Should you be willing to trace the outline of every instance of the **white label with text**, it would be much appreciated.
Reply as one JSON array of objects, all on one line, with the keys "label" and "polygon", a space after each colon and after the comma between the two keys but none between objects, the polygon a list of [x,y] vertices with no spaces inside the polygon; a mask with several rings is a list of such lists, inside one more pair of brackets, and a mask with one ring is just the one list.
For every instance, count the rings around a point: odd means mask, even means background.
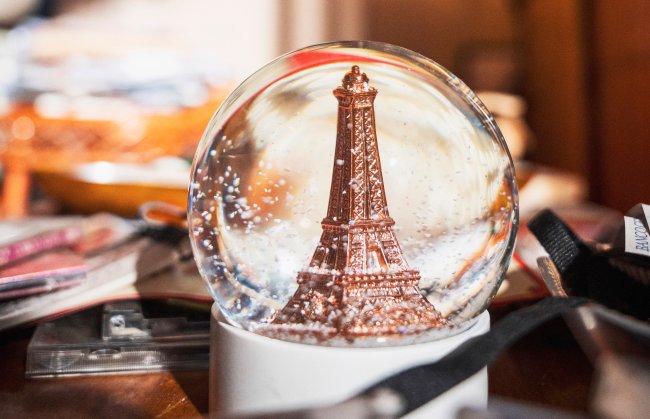
[{"label": "white label with text", "polygon": [[632,253],[650,257],[650,237],[641,220],[632,217],[624,216],[625,228],[625,251],[628,253]]}]

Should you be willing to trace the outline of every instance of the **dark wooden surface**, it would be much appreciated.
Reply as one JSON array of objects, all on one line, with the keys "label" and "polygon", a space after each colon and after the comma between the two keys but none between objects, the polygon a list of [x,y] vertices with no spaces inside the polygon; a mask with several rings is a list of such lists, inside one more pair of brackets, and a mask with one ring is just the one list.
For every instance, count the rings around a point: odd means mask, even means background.
[{"label": "dark wooden surface", "polygon": [[[189,418],[206,416],[208,411],[208,371],[148,373],[143,374],[37,379],[24,379],[26,349],[33,330],[32,328],[0,333],[0,417],[59,418]],[[585,413],[587,408],[592,368],[561,319],[549,323],[527,336],[501,355],[489,368],[490,399],[502,398],[520,403],[534,404],[561,410]],[[515,307],[490,310],[494,322]]]},{"label": "dark wooden surface", "polygon": [[[546,408],[585,414],[588,410],[590,391],[590,384],[593,372],[593,367],[572,336],[563,319],[559,318],[547,323],[535,330],[505,351],[488,369],[489,391],[490,398],[501,398],[511,400],[517,403],[540,405]],[[516,307],[511,306],[500,310],[490,309],[493,323]]]}]

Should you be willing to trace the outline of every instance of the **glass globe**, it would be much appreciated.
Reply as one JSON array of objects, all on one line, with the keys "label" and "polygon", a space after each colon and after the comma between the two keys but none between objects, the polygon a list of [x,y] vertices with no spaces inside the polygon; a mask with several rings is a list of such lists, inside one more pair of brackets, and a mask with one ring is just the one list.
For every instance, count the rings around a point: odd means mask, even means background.
[{"label": "glass globe", "polygon": [[333,93],[353,66],[359,66],[377,92],[374,103],[375,127],[387,207],[394,222],[392,228],[407,264],[419,273],[418,291],[440,313],[442,324],[424,332],[417,328],[418,316],[414,316],[414,330],[400,326],[395,333],[364,336],[358,339],[305,339],[305,334],[278,333],[279,338],[328,345],[396,345],[441,338],[465,330],[484,311],[496,293],[506,271],[513,250],[518,220],[517,192],[513,165],[503,137],[489,112],[463,82],[435,62],[404,48],[378,42],[341,42],[312,46],[284,55],[254,73],[232,93],[213,116],[198,147],[193,164],[189,198],[189,226],[195,258],[201,274],[227,321],[250,331],[265,334],[297,290],[299,272],[316,272],[310,261],[321,243],[330,198],[333,170],[342,161],[335,158],[339,106]]}]

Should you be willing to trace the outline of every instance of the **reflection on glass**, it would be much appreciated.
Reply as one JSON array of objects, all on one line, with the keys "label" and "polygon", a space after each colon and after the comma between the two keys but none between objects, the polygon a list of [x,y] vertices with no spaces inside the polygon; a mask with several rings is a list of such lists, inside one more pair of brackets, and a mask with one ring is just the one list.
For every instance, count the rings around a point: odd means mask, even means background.
[{"label": "reflection on glass", "polygon": [[[410,265],[421,272],[420,288],[428,300],[441,312],[449,326],[425,337],[430,340],[466,329],[494,297],[510,258],[517,225],[517,196],[512,163],[498,127],[477,98],[462,82],[433,62],[408,50],[385,44],[361,42],[324,44],[291,53],[262,68],[233,92],[213,118],[195,156],[190,189],[190,229],[197,263],[226,319],[251,331],[264,327],[295,292],[297,272],[307,266],[322,232],[321,222],[327,211],[336,139],[337,105],[332,92],[352,65],[359,64],[379,93],[375,101],[376,127],[386,195],[400,245]],[[396,339],[384,344],[404,344],[406,340]]]}]

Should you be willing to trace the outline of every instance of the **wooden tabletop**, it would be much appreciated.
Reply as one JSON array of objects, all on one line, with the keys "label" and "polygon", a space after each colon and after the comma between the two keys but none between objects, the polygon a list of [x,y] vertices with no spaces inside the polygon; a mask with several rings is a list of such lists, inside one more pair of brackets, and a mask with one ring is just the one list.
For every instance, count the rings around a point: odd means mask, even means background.
[{"label": "wooden tabletop", "polygon": [[[28,328],[0,333],[0,417],[61,418],[155,418],[191,418],[208,416],[208,371],[167,372],[136,374],[30,379],[24,378],[26,349],[34,329]],[[558,319],[541,327],[504,352],[489,368],[489,392],[491,400],[504,399],[520,403],[541,405],[545,407],[578,413],[586,413],[589,400],[589,387],[593,368],[576,343],[562,320]],[[511,306],[490,310],[494,322],[516,307]]]}]

